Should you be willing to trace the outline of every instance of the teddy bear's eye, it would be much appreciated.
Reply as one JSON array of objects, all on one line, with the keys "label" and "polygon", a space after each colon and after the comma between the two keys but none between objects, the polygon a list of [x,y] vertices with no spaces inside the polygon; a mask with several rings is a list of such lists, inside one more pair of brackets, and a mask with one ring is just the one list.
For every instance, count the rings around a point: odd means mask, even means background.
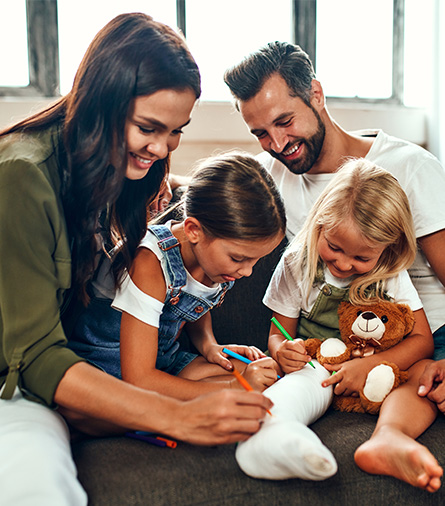
[{"label": "teddy bear's eye", "polygon": [[388,322],[388,317],[385,315],[384,314],[381,318],[381,321],[384,323]]},{"label": "teddy bear's eye", "polygon": [[364,311],[358,310],[357,312],[357,316],[360,316],[363,312]]}]

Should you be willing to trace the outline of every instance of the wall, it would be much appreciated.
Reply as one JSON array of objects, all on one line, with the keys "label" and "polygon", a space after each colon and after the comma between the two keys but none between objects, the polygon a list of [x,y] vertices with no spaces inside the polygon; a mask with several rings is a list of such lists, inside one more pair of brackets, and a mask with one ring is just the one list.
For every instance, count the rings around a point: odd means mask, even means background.
[{"label": "wall", "polygon": [[[196,161],[216,152],[231,149],[243,149],[255,154],[261,151],[259,144],[249,132],[240,115],[230,103],[216,102],[204,102],[198,103],[193,113],[192,123],[186,127],[180,146],[173,154],[172,163],[172,171],[181,174],[187,174]],[[381,128],[388,133],[411,141],[426,147],[427,132],[425,111],[421,109],[406,108],[394,106],[363,106],[339,104],[328,100],[328,109],[332,117],[346,130],[357,130],[365,128]],[[39,100],[0,98],[0,128],[20,119],[50,103],[52,100]]]}]

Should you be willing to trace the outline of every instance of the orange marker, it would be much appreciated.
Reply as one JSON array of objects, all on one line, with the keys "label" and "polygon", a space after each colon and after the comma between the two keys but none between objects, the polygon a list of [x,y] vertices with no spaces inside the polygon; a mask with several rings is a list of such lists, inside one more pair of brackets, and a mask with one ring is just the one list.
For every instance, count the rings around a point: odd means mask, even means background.
[{"label": "orange marker", "polygon": [[[233,367],[232,373],[238,381],[243,387],[247,391],[254,391],[253,387],[249,384],[247,380],[234,368]],[[266,412],[272,416],[273,416],[271,412],[267,408]]]},{"label": "orange marker", "polygon": [[177,442],[169,439],[163,438],[165,437],[156,436],[156,439],[162,441],[164,441],[168,447],[172,448],[176,448],[177,446]]}]

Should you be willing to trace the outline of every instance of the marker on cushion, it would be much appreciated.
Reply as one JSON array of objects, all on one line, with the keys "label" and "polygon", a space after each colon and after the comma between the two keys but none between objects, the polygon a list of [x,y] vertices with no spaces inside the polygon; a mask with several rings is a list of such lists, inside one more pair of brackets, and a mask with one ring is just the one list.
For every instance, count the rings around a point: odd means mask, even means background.
[{"label": "marker on cushion", "polygon": [[[288,333],[280,323],[275,317],[272,317],[271,320],[274,324],[280,331],[284,337],[288,340],[292,341],[294,340]],[[310,361],[308,362],[315,370],[315,368],[314,364]]]}]

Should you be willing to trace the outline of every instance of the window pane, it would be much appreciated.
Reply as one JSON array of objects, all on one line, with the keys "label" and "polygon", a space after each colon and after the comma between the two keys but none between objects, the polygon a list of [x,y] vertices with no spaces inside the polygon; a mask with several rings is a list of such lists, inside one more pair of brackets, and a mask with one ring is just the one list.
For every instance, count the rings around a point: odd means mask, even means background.
[{"label": "window pane", "polygon": [[176,0],[109,0],[102,2],[97,2],[90,0],[58,0],[58,14],[61,94],[66,94],[71,88],[75,73],[88,46],[98,31],[108,22],[117,15],[126,12],[143,12],[150,15],[155,19],[176,28]]},{"label": "window pane", "polygon": [[274,0],[272,9],[270,0],[225,0],[221,2],[215,2],[207,0],[187,0],[186,5],[186,32],[188,45],[200,68],[202,77],[202,99],[215,101],[232,100],[228,87],[223,83],[223,75],[226,69],[237,63],[246,55],[271,41],[277,40],[286,41],[291,41],[291,26],[292,20],[290,0]]},{"label": "window pane", "polygon": [[26,11],[26,0],[15,0],[14,2],[4,1],[0,3],[0,46],[2,49],[0,52],[0,86],[27,86],[29,83],[28,58],[27,32]]},{"label": "window pane", "polygon": [[393,0],[317,0],[317,38],[316,45],[317,77],[322,83],[325,95],[340,97],[380,98],[389,98],[392,94],[392,60]]}]

